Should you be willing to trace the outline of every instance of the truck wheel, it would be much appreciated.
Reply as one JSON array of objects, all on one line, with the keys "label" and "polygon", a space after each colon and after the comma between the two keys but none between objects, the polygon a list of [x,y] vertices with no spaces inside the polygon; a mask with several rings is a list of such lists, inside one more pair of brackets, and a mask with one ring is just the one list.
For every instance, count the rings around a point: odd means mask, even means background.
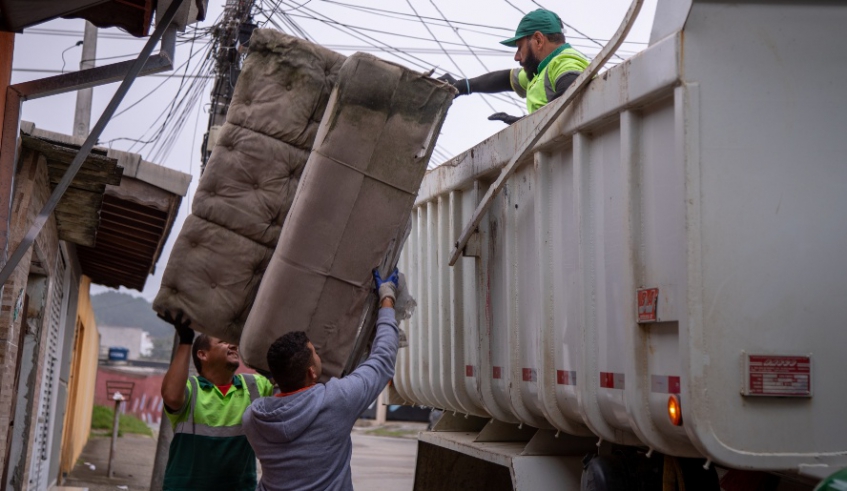
[{"label": "truck wheel", "polygon": [[581,478],[581,491],[626,491],[632,488],[628,487],[627,471],[625,464],[621,458],[616,456],[596,456],[589,461],[586,465]]}]

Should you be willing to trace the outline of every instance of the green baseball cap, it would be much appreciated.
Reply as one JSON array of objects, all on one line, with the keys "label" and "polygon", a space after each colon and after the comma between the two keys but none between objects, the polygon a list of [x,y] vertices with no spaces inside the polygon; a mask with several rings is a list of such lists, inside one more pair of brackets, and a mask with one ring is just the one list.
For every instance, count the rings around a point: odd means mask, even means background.
[{"label": "green baseball cap", "polygon": [[501,41],[501,44],[511,47],[516,47],[519,39],[529,36],[538,31],[545,34],[563,33],[563,25],[561,19],[556,13],[542,9],[537,9],[526,14],[521,20],[518,26],[514,37]]}]

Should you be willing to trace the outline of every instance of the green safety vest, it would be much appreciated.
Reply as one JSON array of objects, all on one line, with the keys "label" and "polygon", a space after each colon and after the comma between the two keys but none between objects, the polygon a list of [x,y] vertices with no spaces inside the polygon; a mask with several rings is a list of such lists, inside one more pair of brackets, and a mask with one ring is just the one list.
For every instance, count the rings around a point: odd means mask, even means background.
[{"label": "green safety vest", "polygon": [[272,395],[273,387],[269,380],[259,375],[241,374],[233,377],[232,385],[225,396],[214,384],[201,376],[191,377],[187,380],[185,402],[180,410],[173,413],[166,408],[164,412],[174,429],[174,437],[170,446],[163,489],[176,491],[217,489],[254,491],[257,484],[256,457],[241,427],[243,414],[252,401],[259,397]]},{"label": "green safety vest", "polygon": [[563,76],[570,73],[582,73],[588,66],[590,62],[579,52],[566,43],[556,49],[540,63],[537,75],[531,79],[521,67],[511,70],[511,87],[520,96],[526,98],[528,112],[532,113],[544,106],[559,93],[561,94]]}]

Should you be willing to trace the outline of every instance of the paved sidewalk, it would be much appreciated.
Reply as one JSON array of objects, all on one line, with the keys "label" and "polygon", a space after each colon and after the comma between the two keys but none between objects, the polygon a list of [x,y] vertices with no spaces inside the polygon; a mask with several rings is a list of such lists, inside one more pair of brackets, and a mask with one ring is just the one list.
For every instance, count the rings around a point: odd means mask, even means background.
[{"label": "paved sidewalk", "polygon": [[[107,478],[107,468],[111,438],[98,436],[92,436],[83,451],[77,463],[63,485],[70,487],[87,487],[89,491],[144,490],[149,490],[156,447],[156,440],[148,436],[129,434],[117,439],[116,454],[114,464],[114,479]],[[86,463],[94,465],[93,471]]]},{"label": "paved sidewalk", "polygon": [[[371,422],[363,421],[352,431],[353,453],[351,464],[354,486],[358,490],[378,491],[389,490],[411,490],[413,486],[417,444],[417,433],[426,427],[426,423],[389,422],[383,427],[372,426]],[[92,436],[73,470],[63,483],[64,487],[87,488],[91,491],[140,491],[149,489],[156,447],[156,439],[146,436],[128,434],[117,439],[114,479],[107,478],[107,466],[111,439],[107,437]],[[94,465],[93,471],[88,464]]]}]

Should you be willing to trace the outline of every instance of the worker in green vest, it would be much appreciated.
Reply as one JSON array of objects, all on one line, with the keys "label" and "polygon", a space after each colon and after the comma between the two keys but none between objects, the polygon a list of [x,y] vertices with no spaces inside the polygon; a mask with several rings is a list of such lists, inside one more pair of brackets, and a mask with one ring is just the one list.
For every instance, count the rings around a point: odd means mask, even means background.
[{"label": "worker in green vest", "polygon": [[[515,59],[522,68],[496,71],[473,78],[457,80],[448,73],[438,78],[451,84],[458,90],[458,96],[476,93],[494,93],[512,91],[525,98],[528,112],[532,113],[563,94],[571,84],[589,66],[589,61],[579,52],[566,43],[562,21],[558,15],[548,10],[539,9],[528,13],[521,19],[514,36],[500,43],[516,49]],[[503,121],[511,124],[522,118],[502,113],[495,113],[487,119]]]},{"label": "worker in green vest", "polygon": [[[170,446],[163,486],[164,491],[213,490],[242,491],[254,491],[257,485],[256,456],[241,427],[242,415],[253,400],[272,395],[273,387],[270,381],[261,375],[235,374],[241,363],[237,346],[204,334],[195,337],[190,320],[184,320],[180,313],[174,318],[167,314],[161,318],[175,326],[179,339],[179,344],[163,380],[161,390],[165,414],[174,429],[174,437]],[[189,377],[189,363],[192,358],[199,376]]]}]

